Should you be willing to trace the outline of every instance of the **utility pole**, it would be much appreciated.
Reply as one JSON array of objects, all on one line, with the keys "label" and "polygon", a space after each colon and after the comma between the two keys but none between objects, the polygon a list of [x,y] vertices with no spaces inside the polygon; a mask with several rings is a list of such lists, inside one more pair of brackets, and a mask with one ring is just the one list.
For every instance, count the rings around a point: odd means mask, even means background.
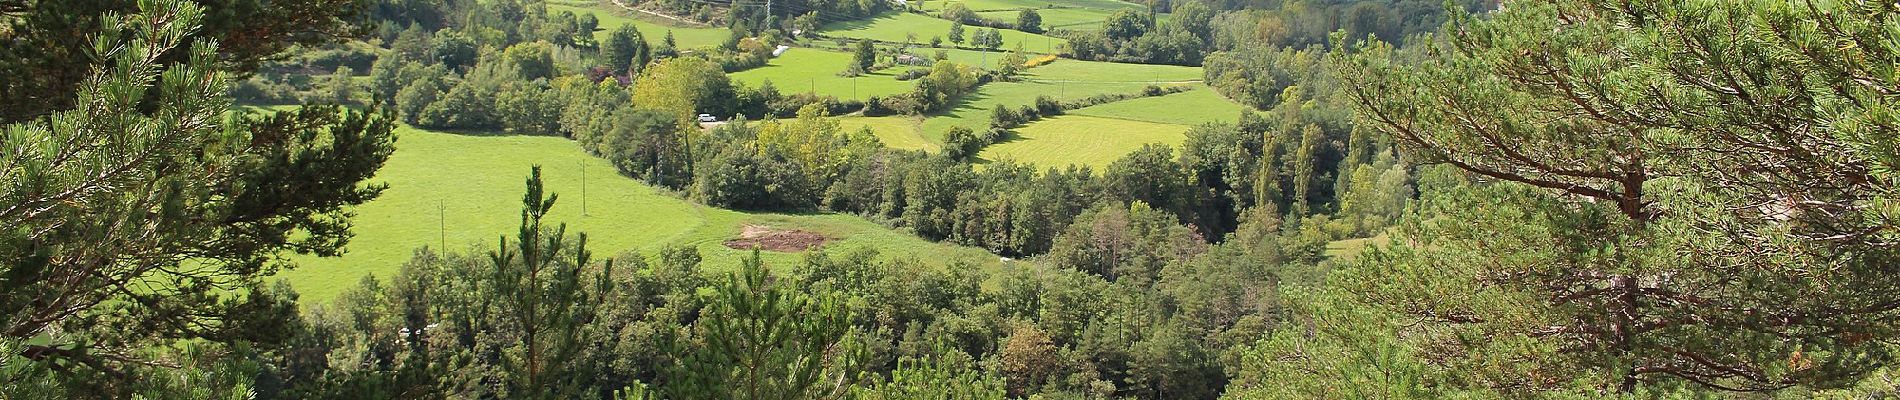
[{"label": "utility pole", "polygon": [[857,91],[858,76],[853,75],[852,79],[853,85],[853,94],[852,99],[858,99],[858,89]]}]

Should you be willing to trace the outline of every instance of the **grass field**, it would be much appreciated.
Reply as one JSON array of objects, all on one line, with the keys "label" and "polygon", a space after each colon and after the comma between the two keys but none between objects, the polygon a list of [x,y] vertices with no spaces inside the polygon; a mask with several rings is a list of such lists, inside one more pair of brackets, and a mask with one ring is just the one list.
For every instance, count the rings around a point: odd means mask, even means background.
[{"label": "grass field", "polygon": [[1126,119],[1149,122],[1184,125],[1195,125],[1212,122],[1235,122],[1247,107],[1234,103],[1209,87],[1199,86],[1194,90],[1162,96],[1127,100],[1069,111],[1069,114],[1110,118]]},{"label": "grass field", "polygon": [[962,4],[974,11],[986,11],[1029,8],[1071,8],[1109,10],[1122,8],[1143,9],[1144,7],[1138,4],[1116,0],[927,0],[919,3],[922,9],[932,11],[939,11],[951,4]]},{"label": "grass field", "polygon": [[772,59],[766,66],[730,74],[733,80],[755,88],[770,80],[779,92],[788,94],[809,92],[846,99],[863,99],[873,96],[885,96],[911,91],[916,81],[898,81],[894,75],[912,67],[891,68],[854,78],[840,77],[838,73],[844,70],[853,59],[850,53],[810,48],[792,48],[779,57]]},{"label": "grass field", "polygon": [[933,152],[941,150],[941,143],[927,138],[918,131],[921,123],[918,118],[906,116],[885,116],[883,117],[848,117],[839,119],[841,127],[848,131],[853,131],[867,127],[871,129],[885,147],[907,150],[923,150]]},{"label": "grass field", "polygon": [[964,97],[957,106],[931,116],[922,126],[922,134],[938,142],[951,127],[962,126],[977,130],[987,128],[990,112],[998,105],[1017,107],[1032,104],[1038,96],[1048,96],[1061,100],[1072,100],[1096,95],[1138,92],[1152,83],[1185,82],[1199,79],[1202,70],[1197,67],[1128,64],[1082,61],[1064,59],[1054,63],[1028,70],[1018,82],[997,82],[982,86],[976,93]]},{"label": "grass field", "polygon": [[681,49],[686,49],[717,46],[731,36],[730,30],[721,28],[672,25],[629,16],[627,12],[602,8],[598,6],[591,7],[565,4],[547,4],[549,13],[557,13],[561,11],[568,11],[577,14],[594,13],[600,22],[600,30],[595,32],[597,40],[605,40],[612,31],[622,25],[633,23],[650,44],[657,46],[669,30],[674,33],[676,45]]},{"label": "grass field", "polygon": [[[993,52],[952,48],[946,43],[944,47],[932,48],[925,45],[908,49],[907,54],[934,60],[938,51],[945,51],[948,60],[957,63],[985,69],[995,69],[1000,60],[1006,56],[1008,52]],[[1025,48],[1026,52],[1034,53],[1044,51],[1039,48]],[[1012,48],[1004,48],[1005,51]]]},{"label": "grass field", "polygon": [[[908,34],[915,34],[919,43],[927,43],[930,37],[946,35],[952,22],[943,19],[907,13],[891,12],[869,19],[828,24],[821,30],[830,35],[849,38],[867,38],[877,40],[902,42]],[[1014,49],[1020,42],[1026,51],[1034,53],[1045,53],[1066,43],[1064,39],[1012,30],[999,30],[1004,39],[1004,44],[1001,49]],[[966,26],[965,32],[966,38],[978,27]]]},{"label": "grass field", "polygon": [[1062,116],[1044,120],[1016,129],[1016,134],[986,148],[978,157],[984,160],[997,161],[1006,159],[1049,167],[1063,166],[1072,164],[1091,166],[1099,170],[1115,160],[1147,144],[1154,143],[1166,144],[1178,148],[1185,140],[1186,126],[1084,116]]},{"label": "grass field", "polygon": [[1364,251],[1372,246],[1390,244],[1391,238],[1386,234],[1382,233],[1371,238],[1363,238],[1347,239],[1329,242],[1324,251],[1324,255],[1331,258],[1350,258],[1364,252]]},{"label": "grass field", "polygon": [[1097,30],[1108,16],[1121,9],[1145,10],[1144,6],[1138,4],[1116,0],[941,0],[923,2],[921,6],[925,10],[935,12],[940,11],[951,4],[961,3],[981,16],[998,21],[1015,22],[1020,9],[1036,9],[1043,20],[1044,30],[1062,29],[1083,30]]},{"label": "grass field", "polygon": [[[835,239],[827,248],[871,247],[890,250],[884,254],[933,260],[966,260],[985,267],[999,263],[997,258],[982,250],[928,242],[855,216],[822,214],[814,215],[757,214],[706,207],[675,197],[616,174],[606,161],[585,154],[571,141],[556,137],[458,135],[403,128],[398,133],[397,151],[373,181],[391,185],[379,199],[355,209],[356,236],[342,258],[299,257],[300,268],[282,274],[302,295],[306,303],[327,301],[368,274],[387,277],[419,247],[439,247],[444,240],[451,249],[489,251],[499,235],[512,235],[519,223],[520,198],[530,165],[541,164],[548,190],[560,195],[549,221],[569,224],[569,233],[587,232],[597,259],[635,250],[649,256],[665,244],[695,246],[706,258],[705,267],[716,272],[735,267],[747,252],[725,248],[722,241],[735,237],[745,225],[813,231]],[[765,253],[772,265],[798,265],[801,254]],[[588,215],[582,216],[581,169],[586,166]]]}]

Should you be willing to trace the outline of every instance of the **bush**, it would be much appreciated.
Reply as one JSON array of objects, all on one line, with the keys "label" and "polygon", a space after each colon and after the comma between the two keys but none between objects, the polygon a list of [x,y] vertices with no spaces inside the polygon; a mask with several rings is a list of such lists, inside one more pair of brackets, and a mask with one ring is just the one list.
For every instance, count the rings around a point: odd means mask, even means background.
[{"label": "bush", "polygon": [[943,153],[946,157],[960,161],[966,161],[972,158],[994,138],[993,134],[979,135],[968,127],[957,126],[946,133]]},{"label": "bush", "polygon": [[1189,86],[1171,86],[1167,87],[1149,86],[1137,93],[1103,94],[1062,103],[1062,110],[1072,110],[1136,98],[1160,96],[1192,90]]},{"label": "bush", "polygon": [[1040,115],[1045,117],[1061,115],[1064,111],[1061,103],[1056,99],[1046,96],[1038,96],[1035,102],[1035,108]]},{"label": "bush", "polygon": [[905,71],[896,75],[894,79],[901,81],[907,81],[917,79],[926,76],[930,73],[929,69],[918,68]]},{"label": "bush", "polygon": [[298,102],[298,96],[295,88],[287,84],[266,79],[261,76],[254,76],[250,78],[230,84],[229,92],[235,101],[242,103],[275,105],[280,104],[294,104]]},{"label": "bush", "polygon": [[805,182],[800,164],[790,161],[775,151],[762,153],[743,146],[726,146],[723,150],[698,168],[693,194],[698,199],[710,206],[738,209],[794,209],[807,208],[816,203],[818,194]]}]

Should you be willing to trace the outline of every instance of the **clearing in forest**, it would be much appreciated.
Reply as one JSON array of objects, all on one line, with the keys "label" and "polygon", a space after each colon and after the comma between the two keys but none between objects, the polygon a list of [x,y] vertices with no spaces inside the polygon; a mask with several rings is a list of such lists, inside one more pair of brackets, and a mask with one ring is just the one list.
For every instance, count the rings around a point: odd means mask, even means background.
[{"label": "clearing in forest", "polygon": [[[381,197],[355,209],[355,235],[344,256],[335,258],[294,257],[299,267],[279,275],[294,286],[306,304],[328,301],[343,289],[356,285],[366,274],[387,278],[420,247],[447,248],[480,254],[493,250],[500,236],[513,237],[520,220],[520,200],[530,166],[541,165],[547,190],[560,196],[547,222],[567,224],[569,236],[585,232],[597,259],[632,251],[649,256],[667,244],[697,247],[706,261],[701,266],[715,270],[734,268],[749,251],[727,248],[725,241],[742,235],[745,226],[765,226],[775,230],[808,232],[828,238],[827,248],[873,247],[892,257],[901,255],[944,260],[966,260],[975,265],[994,266],[997,258],[984,250],[930,242],[852,215],[748,213],[703,206],[619,175],[607,161],[584,153],[576,143],[560,137],[450,134],[403,127],[398,132],[397,150],[371,182],[390,185]],[[798,265],[801,256],[794,253],[765,253],[766,262],[776,265]],[[583,167],[587,186],[585,191],[586,215],[581,212]]]}]

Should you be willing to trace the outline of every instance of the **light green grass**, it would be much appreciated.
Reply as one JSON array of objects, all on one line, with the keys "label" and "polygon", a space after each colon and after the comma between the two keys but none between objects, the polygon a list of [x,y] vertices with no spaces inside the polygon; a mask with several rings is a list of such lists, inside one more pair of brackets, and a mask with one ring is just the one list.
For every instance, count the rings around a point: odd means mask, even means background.
[{"label": "light green grass", "polygon": [[721,28],[673,25],[670,21],[665,23],[650,21],[642,18],[632,17],[625,10],[608,10],[599,6],[587,7],[563,4],[550,4],[546,6],[551,14],[566,10],[577,15],[593,13],[599,21],[600,30],[595,32],[597,40],[605,40],[615,28],[627,24],[633,24],[651,45],[658,46],[669,30],[673,32],[676,44],[681,50],[715,46],[724,42],[731,34],[729,30]]},{"label": "light green grass", "polygon": [[[919,43],[926,43],[930,37],[947,35],[951,22],[943,19],[907,13],[890,12],[869,19],[829,24],[822,28],[825,33],[834,36],[850,38],[865,38],[888,41],[900,42],[904,40],[907,34],[915,34]],[[1001,49],[1014,49],[1019,43],[1029,52],[1046,53],[1066,43],[1064,39],[1012,30],[1003,29],[998,31],[1003,37],[1004,43]],[[966,26],[965,33],[966,37],[970,36],[977,27]]]},{"label": "light green grass", "polygon": [[[519,224],[520,198],[530,166],[540,163],[548,190],[561,196],[548,221],[568,224],[570,234],[586,232],[598,258],[635,250],[649,256],[667,243],[696,247],[706,258],[703,267],[716,272],[733,268],[748,251],[732,250],[722,245],[747,225],[814,231],[835,239],[826,247],[843,249],[864,246],[882,249],[887,257],[913,257],[929,260],[966,260],[982,266],[996,265],[997,257],[977,249],[928,242],[855,216],[756,214],[705,207],[675,197],[619,175],[604,160],[584,154],[574,142],[556,137],[457,135],[404,128],[398,132],[397,150],[373,181],[391,185],[382,197],[355,209],[356,235],[340,258],[297,257],[300,267],[282,274],[303,296],[305,303],[326,301],[370,274],[387,278],[420,247],[438,247],[444,231],[448,248],[467,251],[490,251],[500,235],[512,235]],[[800,254],[766,252],[768,264],[797,266]],[[581,169],[585,165],[587,177],[587,216],[581,215]]]},{"label": "light green grass", "polygon": [[941,143],[930,139],[921,134],[919,129],[921,123],[918,118],[906,116],[886,116],[882,117],[850,117],[838,119],[842,128],[848,131],[869,127],[885,147],[906,150],[921,150],[935,152],[941,150]]},{"label": "light green grass", "polygon": [[1350,258],[1364,252],[1367,249],[1374,246],[1389,244],[1391,240],[1387,234],[1383,233],[1369,238],[1361,238],[1347,239],[1329,242],[1324,251],[1324,255],[1330,258]]},{"label": "light green grass", "polygon": [[1185,140],[1186,126],[1084,116],[1063,116],[1044,120],[1016,129],[1014,134],[998,143],[990,145],[979,155],[980,159],[991,161],[1010,160],[1047,167],[1073,165],[1085,165],[1099,169],[1147,144],[1155,143],[1171,145],[1177,149]]},{"label": "light green grass", "polygon": [[[1007,52],[992,52],[952,48],[946,43],[942,48],[931,48],[926,45],[908,49],[907,53],[916,56],[934,60],[938,50],[945,52],[951,62],[968,65],[985,69],[994,70],[1003,58],[1007,57]],[[1025,48],[1024,52],[1033,53],[1044,51],[1040,48]],[[1006,48],[1002,50],[1009,50],[1012,48]]]},{"label": "light green grass", "polygon": [[978,11],[985,11],[1030,8],[1049,8],[1053,7],[1104,10],[1111,10],[1123,8],[1138,9],[1144,9],[1142,5],[1116,0],[928,0],[923,2],[921,8],[926,10],[939,11],[951,4],[961,3],[971,10]]},{"label": "light green grass", "polygon": [[1134,99],[1094,106],[1070,111],[1069,114],[1192,126],[1212,122],[1235,122],[1247,108],[1231,101],[1210,88],[1198,85],[1194,90],[1162,96]]},{"label": "light green grass", "polygon": [[1021,9],[1036,9],[1043,20],[1042,27],[1046,30],[1062,29],[1081,30],[1099,30],[1105,20],[1117,10],[1126,9],[1145,11],[1145,7],[1138,4],[1114,0],[941,0],[924,2],[922,8],[931,12],[939,12],[950,4],[961,3],[981,16],[994,20],[1013,23],[1017,18]]},{"label": "light green grass", "polygon": [[1101,82],[1134,82],[1138,83],[1198,81],[1204,77],[1202,67],[1122,63],[1062,59],[1053,63],[1030,70],[1035,79]]},{"label": "light green grass", "polygon": [[1026,71],[1017,82],[997,82],[984,85],[976,93],[963,97],[956,106],[933,115],[921,126],[924,136],[940,142],[944,133],[953,127],[961,126],[976,130],[987,128],[991,111],[999,104],[1014,108],[1033,104],[1037,97],[1045,96],[1064,101],[1104,94],[1135,93],[1156,82],[1166,87],[1171,82],[1187,82],[1199,79],[1202,70],[1198,67],[1189,67],[1095,62],[1063,59],[1056,62]]},{"label": "light green grass", "polygon": [[911,91],[915,86],[915,81],[900,81],[895,79],[895,75],[911,67],[889,68],[881,71],[853,78],[839,76],[839,72],[846,69],[853,56],[848,53],[810,48],[791,48],[779,57],[772,59],[766,66],[730,74],[733,80],[755,88],[760,86],[766,81],[771,81],[779,92],[786,94],[812,92],[819,95],[832,96],[845,99],[863,99],[873,96],[887,96]]},{"label": "light green grass", "polygon": [[[1042,17],[1043,21],[1041,26],[1044,30],[1067,29],[1081,31],[1087,31],[1100,30],[1105,20],[1116,11],[1112,10],[1075,8],[1053,8],[1051,9],[1037,9],[1037,13]],[[1020,9],[988,11],[976,12],[979,16],[993,20],[1014,23],[1020,15]]]}]

